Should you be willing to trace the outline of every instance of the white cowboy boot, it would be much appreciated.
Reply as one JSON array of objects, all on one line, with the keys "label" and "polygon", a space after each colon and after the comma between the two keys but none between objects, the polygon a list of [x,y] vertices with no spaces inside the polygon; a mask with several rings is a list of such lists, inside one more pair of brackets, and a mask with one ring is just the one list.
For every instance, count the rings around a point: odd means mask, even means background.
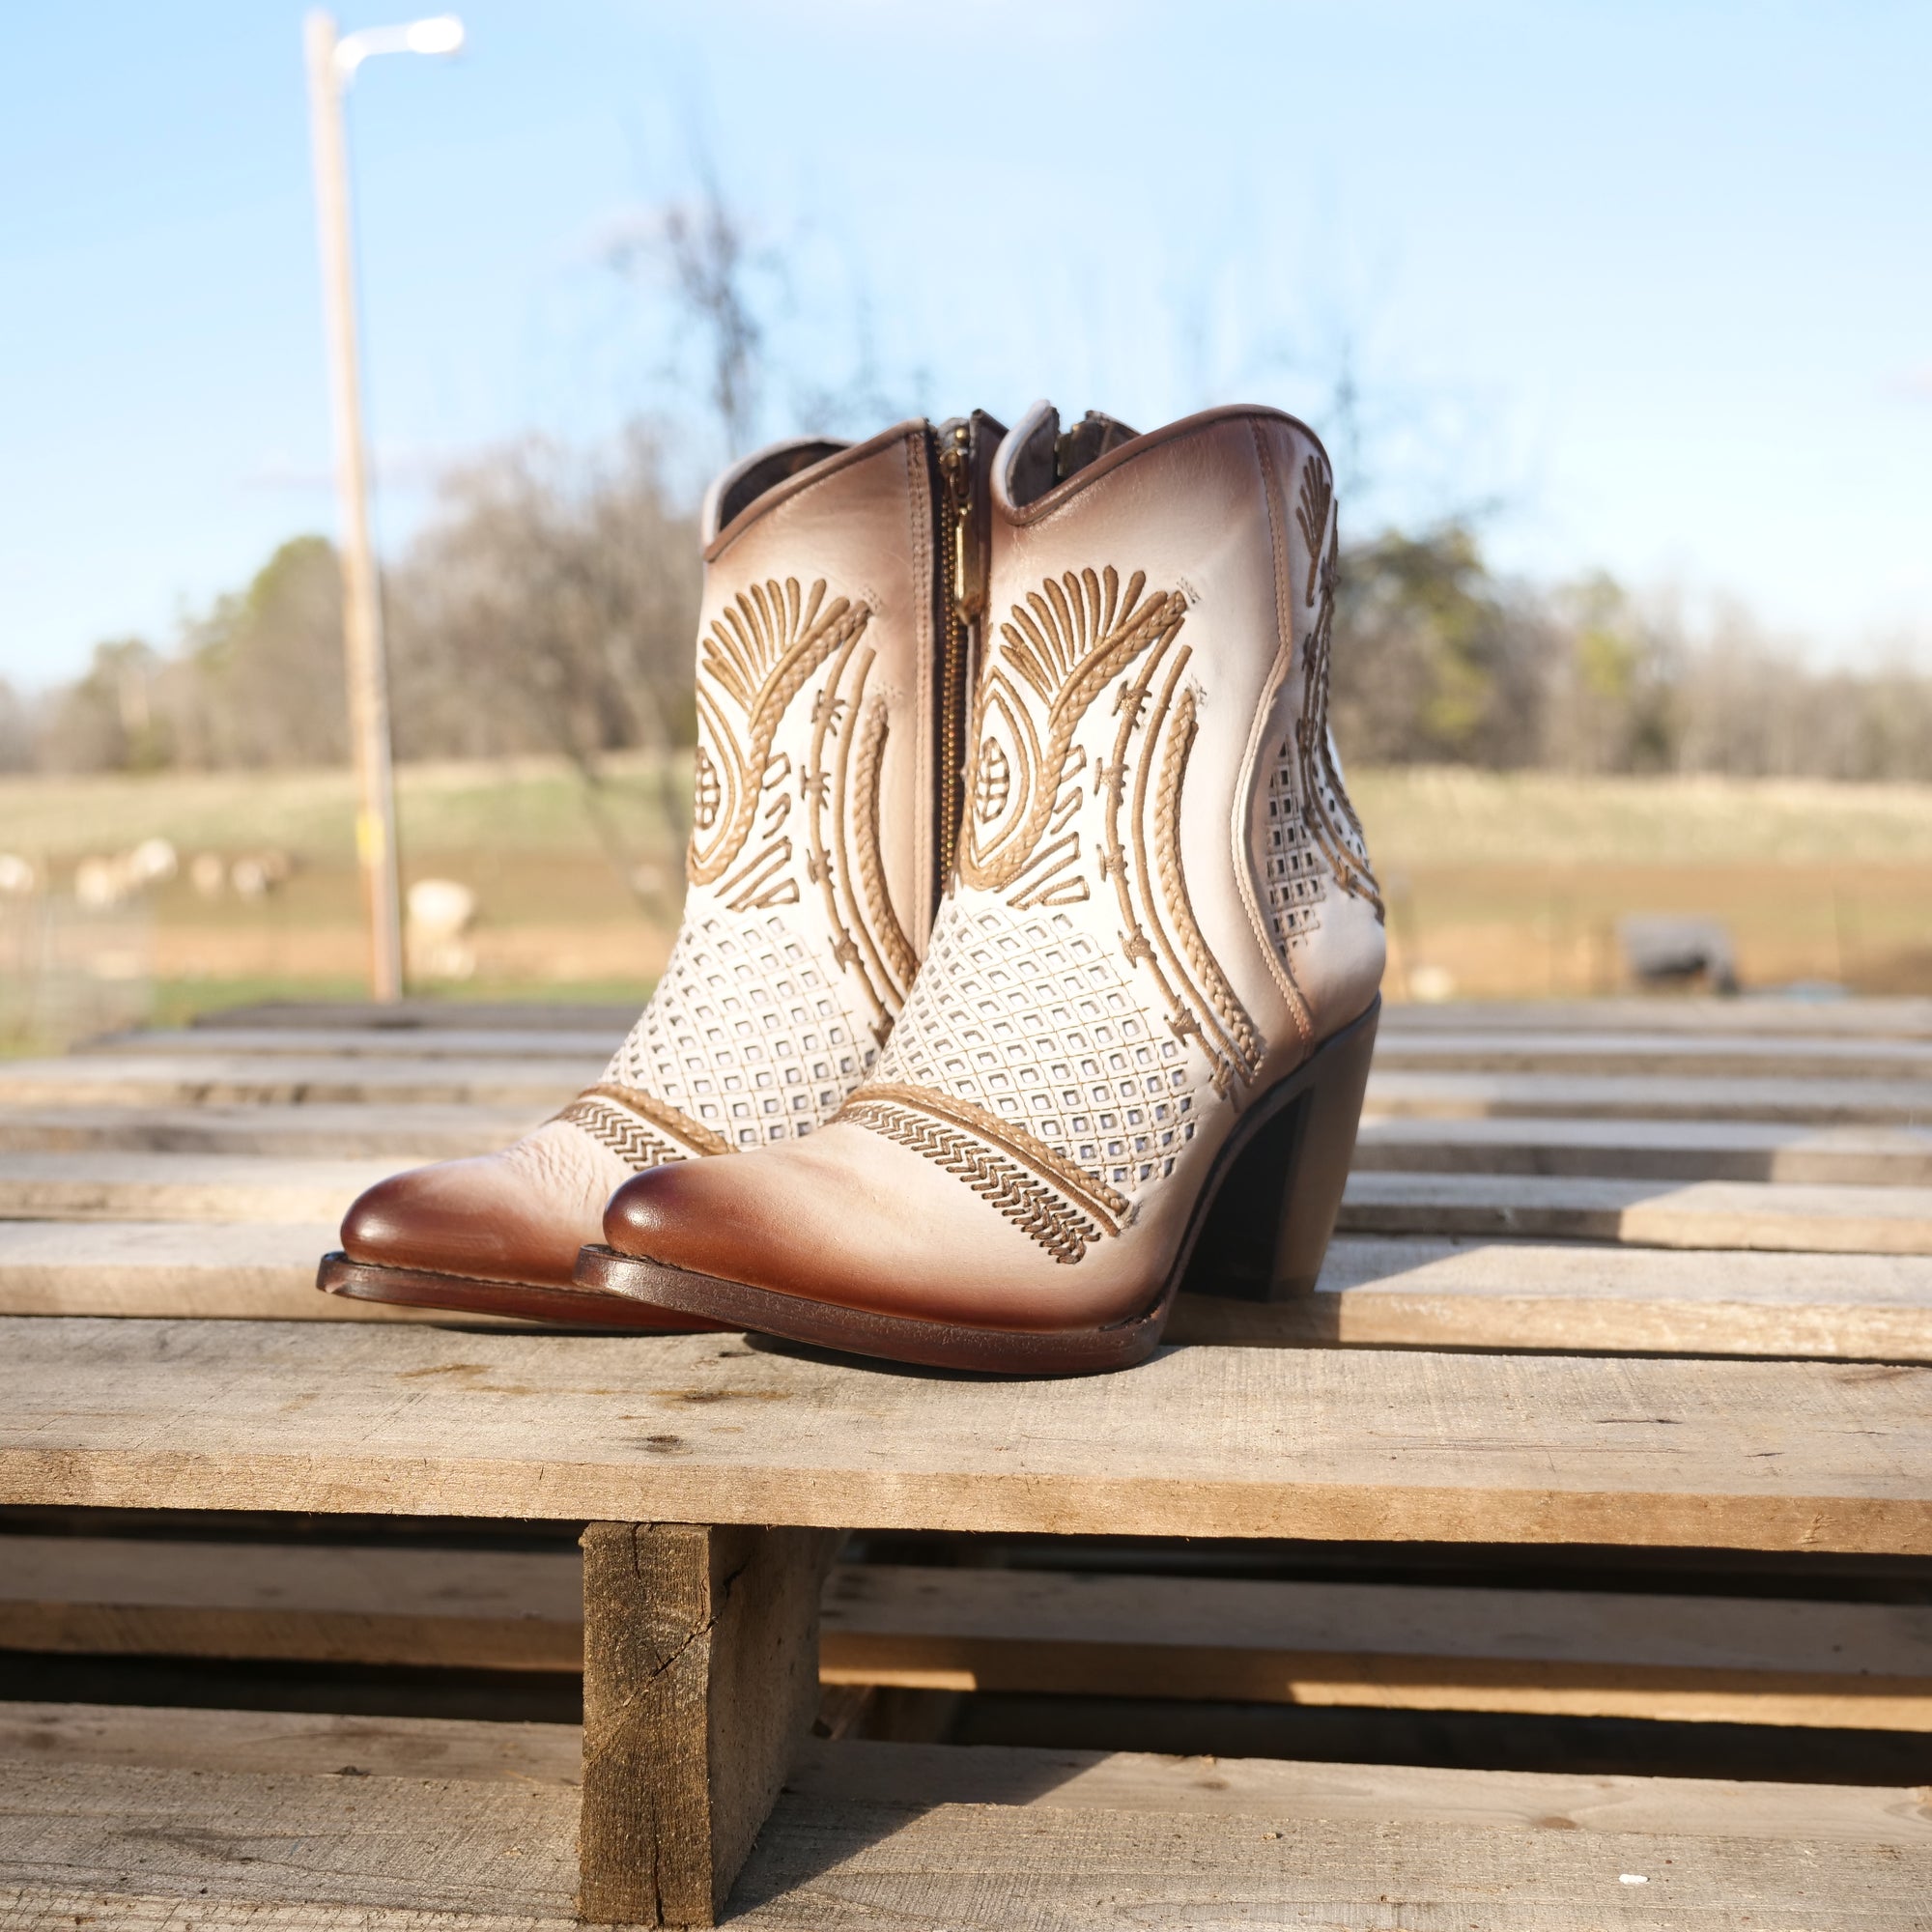
[{"label": "white cowboy boot", "polygon": [[578,1279],[660,1308],[844,1350],[967,1368],[1053,1374],[1126,1365],[1152,1350],[1181,1282],[1222,1293],[1297,1293],[1314,1284],[1350,1162],[1375,1029],[1384,951],[1381,904],[1326,725],[1336,553],[1332,470],[1312,432],[1268,409],[1217,409],[1128,441],[1057,437],[1054,412],[1038,405],[1001,446],[993,476],[989,637],[975,701],[968,811],[958,867],[911,998],[879,1063],[823,1133],[727,1164],[653,1170],[618,1192]]},{"label": "white cowboy boot", "polygon": [[498,1153],[407,1171],[364,1193],[344,1219],[343,1251],[323,1260],[318,1286],[359,1298],[608,1326],[687,1327],[710,1324],[572,1287],[572,1268],[614,1188],[641,1169],[793,1141],[825,1123],[874,1065],[916,972],[953,856],[983,579],[984,498],[1000,425],[980,414],[941,426],[909,421],[856,446],[815,440],[776,444],[724,472],[708,495],[702,519],[707,571],[697,651],[694,823],[683,925],[653,998],[597,1083],[552,1120]]}]

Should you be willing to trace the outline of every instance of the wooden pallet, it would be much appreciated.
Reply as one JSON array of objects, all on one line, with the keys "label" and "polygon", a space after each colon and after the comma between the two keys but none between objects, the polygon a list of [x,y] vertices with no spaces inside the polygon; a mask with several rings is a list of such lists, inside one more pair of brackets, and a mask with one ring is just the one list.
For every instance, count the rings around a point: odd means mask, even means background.
[{"label": "wooden pallet", "polygon": [[[1932,1824],[1914,1790],[1480,1773],[843,1742],[803,1746],[733,1895],[731,1923],[775,1932],[865,1925],[882,1932],[1004,1932],[1019,1922],[1045,1932],[1133,1932],[1175,1923],[1218,1932],[1266,1925],[1482,1926],[1486,1932],[1755,1925],[1898,1932],[1922,1926]],[[369,1928],[369,1932],[563,1932],[574,1923],[581,1746],[575,1727],[187,1713],[67,1706],[0,1706],[0,1876],[10,1926]]]},{"label": "wooden pallet", "polygon": [[[1932,1889],[1932,1832],[1918,1795],[1895,1790],[1300,1765],[838,1741],[800,1747],[825,1686],[1768,1724],[1909,1735],[1932,1732],[1932,1608],[1834,1594],[1826,1568],[1932,1558],[1932,1003],[1684,1003],[1390,1012],[1343,1226],[1318,1293],[1281,1308],[1197,1298],[1179,1309],[1167,1351],[1132,1375],[1054,1385],[929,1378],[724,1338],[558,1338],[342,1308],[308,1285],[334,1215],[368,1177],[407,1160],[499,1144],[590,1076],[624,1015],[273,1010],[0,1072],[0,1502],[39,1512],[0,1583],[0,1649],[583,1674],[585,1729],[60,1707],[0,1714],[1,1924],[162,1923],[396,1926],[652,1922],[788,1925],[1918,1926]],[[1686,1552],[1786,1565],[1783,1594],[1137,1574],[1049,1562],[1024,1571],[837,1559],[847,1531],[1467,1547]],[[575,1552],[49,1535],[63,1510],[521,1519],[589,1526]]]},{"label": "wooden pallet", "polygon": [[[1250,1344],[1686,1352],[1932,1361],[1932,1039],[1923,1001],[1806,1005],[1747,1001],[1391,1009],[1384,1031],[1359,1155],[1322,1291],[1309,1303],[1270,1310],[1204,1301],[1180,1310],[1175,1339]],[[359,1186],[395,1164],[490,1148],[533,1123],[593,1072],[618,1023],[608,1010],[440,1009],[417,1005],[396,1024],[375,1024],[370,1009],[269,1009],[161,1036],[125,1036],[60,1062],[0,1065],[0,1313],[375,1320],[382,1311],[303,1293],[308,1264]]]},{"label": "wooden pallet", "polygon": [[[1404,1584],[1294,1581],[840,1562],[821,1596],[820,1685],[1109,1696],[1127,1687],[1162,1699],[1542,1714],[1932,1732],[1932,1608],[1925,1605]],[[300,1545],[22,1535],[9,1539],[0,1589],[0,1648],[32,1652],[581,1673],[583,1660],[582,1566],[576,1550],[424,1549],[393,1545]]]}]

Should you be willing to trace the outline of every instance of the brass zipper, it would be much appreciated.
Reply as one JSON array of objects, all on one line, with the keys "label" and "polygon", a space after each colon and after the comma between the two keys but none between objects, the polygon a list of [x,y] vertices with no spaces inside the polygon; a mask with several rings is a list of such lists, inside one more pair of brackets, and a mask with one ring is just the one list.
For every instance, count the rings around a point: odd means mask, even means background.
[{"label": "brass zipper", "polygon": [[968,703],[972,630],[984,601],[983,572],[976,529],[970,420],[954,420],[940,427],[937,461],[940,488],[940,579],[939,620],[942,633],[938,758],[940,785],[938,890],[943,895],[953,873],[964,796],[964,734]]}]

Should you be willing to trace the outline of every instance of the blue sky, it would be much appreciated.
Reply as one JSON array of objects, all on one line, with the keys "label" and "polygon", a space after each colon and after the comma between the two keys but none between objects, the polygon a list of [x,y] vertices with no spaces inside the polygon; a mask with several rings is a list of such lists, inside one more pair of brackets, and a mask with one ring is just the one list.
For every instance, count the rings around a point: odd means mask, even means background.
[{"label": "blue sky", "polygon": [[[882,406],[1014,412],[1037,393],[1150,425],[1216,399],[1279,401],[1327,425],[1345,349],[1369,432],[1354,527],[1494,501],[1488,541],[1507,566],[1551,577],[1602,564],[1633,582],[1742,598],[1769,626],[1853,660],[1932,637],[1932,12],[1923,5],[1154,4],[1148,0],[984,0],[945,9],[870,0],[491,0],[464,7],[471,46],[459,62],[387,58],[365,67],[350,103],[383,540],[406,541],[437,465],[526,430],[592,440],[639,410],[677,413],[694,389],[667,287],[608,267],[609,242],[693,189],[701,151],[774,262],[770,430],[788,429],[805,388],[839,388],[867,358]],[[0,38],[10,99],[0,131],[0,676],[32,688],[77,670],[98,639],[134,631],[167,642],[181,612],[242,582],[283,535],[333,525],[298,7],[257,0],[5,8]],[[344,13],[345,29],[409,15]]]}]

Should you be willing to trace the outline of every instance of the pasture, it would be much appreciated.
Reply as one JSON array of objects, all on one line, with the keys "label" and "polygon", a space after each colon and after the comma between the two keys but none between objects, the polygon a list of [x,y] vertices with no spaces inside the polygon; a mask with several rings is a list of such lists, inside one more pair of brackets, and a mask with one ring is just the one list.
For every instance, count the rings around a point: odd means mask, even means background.
[{"label": "pasture", "polygon": [[[1392,997],[1541,997],[1614,992],[1623,981],[1614,925],[1626,914],[1684,913],[1718,918],[1731,930],[1747,988],[1822,981],[1870,993],[1932,992],[1932,787],[1667,778],[1634,779],[1406,768],[1360,771],[1350,781],[1390,905]],[[263,772],[0,780],[0,847],[28,859],[58,898],[71,892],[79,862],[161,837],[180,853],[181,871],[108,915],[120,966],[162,1023],[242,998],[354,996],[363,956],[347,772]],[[671,809],[688,784],[683,760],[611,757],[593,785],[561,760],[423,764],[398,772],[405,879],[453,878],[477,894],[472,973],[437,988],[456,997],[641,998],[662,966],[677,916],[682,861]],[[192,861],[215,854],[225,871],[259,851],[286,854],[290,876],[257,896],[196,888]]]}]

